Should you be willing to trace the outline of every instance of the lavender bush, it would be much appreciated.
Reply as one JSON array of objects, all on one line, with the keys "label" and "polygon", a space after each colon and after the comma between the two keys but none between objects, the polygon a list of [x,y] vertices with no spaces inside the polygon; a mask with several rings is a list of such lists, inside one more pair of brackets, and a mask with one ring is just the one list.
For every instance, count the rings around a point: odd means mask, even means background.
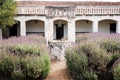
[{"label": "lavender bush", "polygon": [[[120,57],[120,34],[112,34],[94,33],[85,33],[87,34],[82,34],[77,36],[76,42],[74,47],[72,47],[65,52],[66,61],[68,70],[73,78],[76,80],[108,80],[118,80],[119,76],[119,74],[117,75],[119,69],[118,66],[120,63],[118,60]],[[85,59],[82,58],[87,57],[86,60],[89,63],[84,62]],[[86,75],[91,73],[92,71],[93,75],[88,75],[88,76]],[[83,74],[86,73],[87,71],[87,74]],[[117,62],[118,64],[115,63]],[[82,65],[82,69],[81,67]],[[77,75],[76,73],[77,71]],[[84,66],[85,65],[87,66]]]},{"label": "lavender bush", "polygon": [[119,80],[120,78],[120,63],[114,70],[113,76],[114,74],[114,80]]},{"label": "lavender bush", "polygon": [[85,55],[80,54],[76,53],[78,52],[76,48],[74,49],[69,48],[69,49],[66,50],[66,52],[65,56],[66,60],[67,68],[70,74],[73,78],[75,80],[97,80],[97,75],[92,71],[90,71],[92,70],[88,68],[88,57]]},{"label": "lavender bush", "polygon": [[76,42],[77,44],[80,43],[92,41],[97,42],[95,41],[100,41],[108,39],[106,40],[112,40],[119,41],[120,43],[120,34],[115,34],[101,33],[84,33],[86,34],[81,34],[76,37]]},{"label": "lavender bush", "polygon": [[44,38],[45,37],[34,35],[29,35],[25,37],[13,37],[6,40],[4,40],[0,41],[0,73],[1,71],[0,75],[0,79],[2,75],[3,77],[2,79],[6,80],[5,79],[6,75],[7,77],[7,79],[10,80],[38,80],[38,79],[42,80],[48,75],[50,68],[50,61],[47,50],[46,46],[46,42]]}]

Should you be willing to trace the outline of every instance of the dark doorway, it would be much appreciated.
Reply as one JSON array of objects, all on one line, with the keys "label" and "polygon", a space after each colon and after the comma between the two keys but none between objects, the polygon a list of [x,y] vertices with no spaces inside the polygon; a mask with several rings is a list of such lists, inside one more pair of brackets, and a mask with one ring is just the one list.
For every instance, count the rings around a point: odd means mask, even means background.
[{"label": "dark doorway", "polygon": [[110,23],[110,33],[116,33],[116,23]]},{"label": "dark doorway", "polygon": [[15,24],[10,28],[9,33],[10,38],[12,36],[17,36],[17,25],[19,24]]},{"label": "dark doorway", "polygon": [[56,26],[56,39],[62,39],[64,35],[64,24],[61,25],[55,24]]}]

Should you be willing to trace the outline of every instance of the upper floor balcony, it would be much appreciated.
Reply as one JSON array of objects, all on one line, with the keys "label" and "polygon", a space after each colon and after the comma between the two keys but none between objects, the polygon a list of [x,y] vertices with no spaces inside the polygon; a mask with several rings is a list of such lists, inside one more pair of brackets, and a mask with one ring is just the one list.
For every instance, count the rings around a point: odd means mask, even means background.
[{"label": "upper floor balcony", "polygon": [[116,2],[113,3],[109,2],[111,3],[106,2],[102,3],[103,2],[94,2],[90,3],[84,2],[77,2],[79,3],[75,2],[52,2],[54,3],[50,2],[51,3],[45,2],[28,2],[30,1],[26,2],[28,1],[19,3],[18,2],[19,6],[17,8],[17,15],[41,15],[53,17],[54,16],[58,16],[62,17],[63,15],[63,17],[68,16],[75,16],[90,15],[120,15],[120,3],[118,2],[114,3]]}]

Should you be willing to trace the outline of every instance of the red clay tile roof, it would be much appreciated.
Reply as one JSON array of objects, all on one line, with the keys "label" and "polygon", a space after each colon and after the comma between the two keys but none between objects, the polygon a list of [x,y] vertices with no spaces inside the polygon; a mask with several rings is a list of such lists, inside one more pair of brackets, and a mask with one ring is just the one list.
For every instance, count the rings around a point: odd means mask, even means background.
[{"label": "red clay tile roof", "polygon": [[70,5],[77,6],[79,5],[80,6],[120,6],[120,2],[89,2],[87,1],[83,2],[85,1],[79,2],[74,2],[60,1],[18,1],[17,4],[18,2],[18,6],[70,6],[68,5],[72,6]]}]

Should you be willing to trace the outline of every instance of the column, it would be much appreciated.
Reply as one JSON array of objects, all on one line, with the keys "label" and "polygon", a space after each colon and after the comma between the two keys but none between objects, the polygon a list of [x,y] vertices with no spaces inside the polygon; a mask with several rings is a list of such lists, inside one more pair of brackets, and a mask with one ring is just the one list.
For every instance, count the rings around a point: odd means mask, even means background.
[{"label": "column", "polygon": [[93,21],[92,26],[92,32],[98,32],[98,21]]},{"label": "column", "polygon": [[118,20],[117,24],[116,33],[120,33],[120,20]]},{"label": "column", "polygon": [[49,19],[45,21],[45,37],[47,41],[52,41],[53,39],[53,29],[54,25],[53,24],[53,20]]},{"label": "column", "polygon": [[75,42],[75,37],[76,39],[75,34],[75,21],[73,20],[69,20],[68,25],[68,41],[71,42]]},{"label": "column", "polygon": [[20,21],[20,36],[26,36],[26,25],[25,21]]},{"label": "column", "polygon": [[2,39],[2,29],[0,27],[0,39]]}]

